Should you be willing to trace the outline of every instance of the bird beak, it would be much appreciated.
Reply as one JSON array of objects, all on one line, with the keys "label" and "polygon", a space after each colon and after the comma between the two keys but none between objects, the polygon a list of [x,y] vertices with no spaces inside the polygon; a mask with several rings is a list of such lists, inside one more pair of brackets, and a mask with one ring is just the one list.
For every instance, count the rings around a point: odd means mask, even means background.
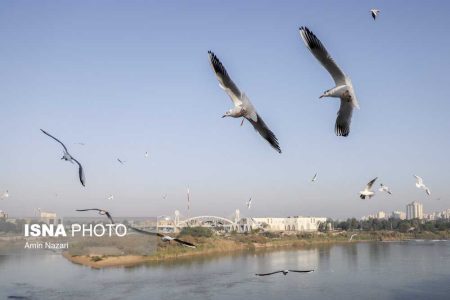
[{"label": "bird beak", "polygon": [[224,115],[220,118],[225,118],[227,116],[225,115]]},{"label": "bird beak", "polygon": [[320,99],[324,97],[324,95],[322,95],[318,98]]}]

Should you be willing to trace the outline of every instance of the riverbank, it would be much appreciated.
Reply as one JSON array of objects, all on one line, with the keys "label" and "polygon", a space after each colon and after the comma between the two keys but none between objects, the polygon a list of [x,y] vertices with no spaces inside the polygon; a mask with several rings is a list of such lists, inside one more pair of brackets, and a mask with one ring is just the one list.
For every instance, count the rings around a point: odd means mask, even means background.
[{"label": "riverbank", "polygon": [[[202,238],[184,237],[197,245],[196,249],[187,248],[174,243],[167,243],[159,242],[156,250],[153,254],[147,255],[126,254],[118,255],[101,255],[97,254],[79,255],[74,254],[69,251],[63,252],[63,256],[73,263],[82,265],[97,269],[109,267],[122,267],[133,266],[145,263],[158,262],[210,255],[215,255],[233,253],[241,251],[260,251],[293,248],[305,248],[329,244],[365,242],[374,241],[398,241],[416,239],[425,239],[432,240],[449,239],[449,232],[443,232],[438,234],[430,232],[414,233],[403,233],[392,231],[379,231],[375,232],[344,232],[297,234],[270,235],[266,236],[259,234],[239,234],[223,236],[216,236],[208,238]],[[349,239],[353,234],[353,239]]]}]

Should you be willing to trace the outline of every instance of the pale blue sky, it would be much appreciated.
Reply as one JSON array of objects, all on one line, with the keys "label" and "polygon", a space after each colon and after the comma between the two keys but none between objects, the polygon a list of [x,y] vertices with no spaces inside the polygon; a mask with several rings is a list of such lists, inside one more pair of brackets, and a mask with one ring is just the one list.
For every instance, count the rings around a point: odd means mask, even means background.
[{"label": "pale blue sky", "polygon": [[[407,202],[422,201],[426,212],[450,207],[449,171],[450,130],[448,88],[450,81],[450,4],[446,1],[262,1],[1,1],[0,6],[0,137],[0,190],[10,190],[10,198],[1,201],[0,208],[14,215],[31,215],[36,207],[74,216],[74,209],[88,207],[108,207],[115,215],[150,216],[172,213],[176,208],[186,215],[186,185],[191,187],[191,215],[210,214],[230,216],[237,207],[246,216],[317,215],[335,217],[359,216],[382,210],[404,210]],[[342,69],[352,78],[361,108],[354,113],[350,136],[346,138],[334,136],[334,123],[339,104],[336,99],[318,100],[319,94],[335,85],[330,76],[317,62],[300,39],[297,27],[307,25],[321,40]],[[219,118],[233,104],[220,88],[208,62],[208,49],[217,54],[238,86],[246,93],[279,140],[283,152],[280,156],[247,123],[240,128],[240,120]],[[76,167],[60,160],[60,146],[40,132],[41,127],[66,142],[72,154],[85,165],[87,182],[86,189],[78,183]],[[358,193],[370,179],[376,176],[393,190],[393,197],[381,193],[369,201],[360,201]],[[413,174],[421,175],[432,190],[432,197],[415,188]],[[375,23],[368,11],[375,6],[382,11]],[[249,196],[253,197],[253,208],[248,212],[244,206]],[[309,179],[319,172],[318,183],[310,184]],[[117,156],[128,162],[124,167],[116,161]],[[144,151],[149,151],[151,159],[144,159]],[[105,200],[112,192],[115,200]],[[167,193],[166,201],[160,196]]]}]

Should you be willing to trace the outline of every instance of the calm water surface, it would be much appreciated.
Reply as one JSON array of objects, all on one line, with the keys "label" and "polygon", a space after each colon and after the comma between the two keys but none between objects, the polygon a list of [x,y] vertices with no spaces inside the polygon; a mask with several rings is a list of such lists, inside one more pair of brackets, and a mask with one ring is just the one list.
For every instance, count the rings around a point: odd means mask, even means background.
[{"label": "calm water surface", "polygon": [[[130,268],[115,268],[96,270],[73,264],[58,255],[0,256],[0,298],[5,299],[9,296],[25,296],[31,299],[219,299],[419,299],[450,299],[450,241],[409,241],[347,244],[314,248],[303,250],[293,250],[239,254],[219,257],[210,257],[141,266]],[[315,269],[315,273],[303,274],[290,273],[286,277],[281,274],[258,278],[254,273],[285,269]]]}]

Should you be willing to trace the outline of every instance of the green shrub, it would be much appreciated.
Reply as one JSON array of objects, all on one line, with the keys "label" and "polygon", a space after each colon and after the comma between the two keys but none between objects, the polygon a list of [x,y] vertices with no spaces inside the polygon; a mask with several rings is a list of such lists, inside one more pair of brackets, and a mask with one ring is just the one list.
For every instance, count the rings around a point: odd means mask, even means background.
[{"label": "green shrub", "polygon": [[180,236],[189,235],[195,237],[209,237],[213,236],[214,232],[209,228],[201,227],[186,227],[182,229],[180,233]]}]

